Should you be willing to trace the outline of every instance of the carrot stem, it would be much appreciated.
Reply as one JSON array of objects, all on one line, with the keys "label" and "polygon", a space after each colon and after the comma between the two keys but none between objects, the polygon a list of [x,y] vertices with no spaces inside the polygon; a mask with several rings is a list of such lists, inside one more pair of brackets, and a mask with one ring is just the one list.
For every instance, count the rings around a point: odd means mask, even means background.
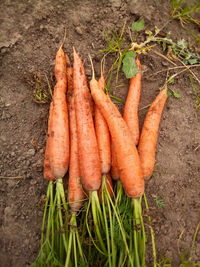
[{"label": "carrot stem", "polygon": [[61,230],[61,234],[63,239],[64,247],[67,253],[67,243],[66,234],[64,230],[63,220],[62,215],[62,211],[61,200],[62,198],[64,208],[66,208],[66,203],[64,194],[64,190],[63,185],[62,178],[59,178],[57,181],[56,185],[57,199],[57,207],[59,219],[60,226]]},{"label": "carrot stem", "polygon": [[[157,265],[157,260],[156,251],[155,242],[154,231],[151,225],[151,217],[152,216],[148,215],[149,224],[151,235],[152,247],[153,255],[154,267],[158,266]],[[148,214],[149,210],[147,199],[145,193],[144,195],[144,199],[147,212]]]},{"label": "carrot stem", "polygon": [[68,242],[67,257],[66,255],[65,267],[68,267],[70,262],[70,257],[72,246],[72,232],[70,231]]},{"label": "carrot stem", "polygon": [[[112,265],[111,257],[111,253],[110,238],[109,234],[108,221],[106,211],[106,206],[105,202],[106,198],[105,191],[107,187],[105,183],[105,175],[103,175],[102,178],[102,205],[104,218],[105,224],[105,228],[107,244],[108,258],[109,266],[111,267],[115,265]],[[110,229],[110,233],[112,236],[112,231],[111,226]],[[107,208],[109,205],[108,201],[106,201],[107,203]],[[110,222],[110,226],[112,225],[111,220]]]},{"label": "carrot stem", "polygon": [[55,243],[54,236],[55,232],[54,231],[54,224],[53,215],[55,206],[54,205],[54,201],[53,190],[53,186],[52,184],[50,191],[50,208],[51,208],[53,209],[52,213],[51,228],[52,228],[51,235],[51,244],[53,252],[54,250],[54,241]]},{"label": "carrot stem", "polygon": [[119,205],[120,205],[122,198],[123,193],[123,189],[122,184],[120,180],[118,180],[117,183],[117,187],[116,200],[116,204]]},{"label": "carrot stem", "polygon": [[[106,197],[108,210],[109,217],[110,227],[111,244],[112,252],[112,266],[116,266],[116,255],[117,255],[115,242],[114,241],[114,224],[113,220],[112,215],[110,204],[108,197]],[[109,194],[109,192],[106,192],[106,194]],[[107,186],[106,189],[107,191]]]},{"label": "carrot stem", "polygon": [[[90,194],[91,201],[92,213],[93,218],[94,222],[95,231],[100,244],[101,245],[101,249],[106,253],[106,249],[101,235],[100,228],[100,220],[102,221],[102,216],[100,208],[99,200],[98,199],[98,195],[97,191],[91,191]],[[100,214],[100,218],[99,217]]]},{"label": "carrot stem", "polygon": [[90,228],[88,222],[89,219],[88,216],[91,204],[91,198],[89,198],[89,201],[86,212],[86,225],[87,229],[90,239],[97,250],[102,254],[106,256],[107,254],[98,247],[94,240],[92,236],[92,234],[90,230]]},{"label": "carrot stem", "polygon": [[116,218],[119,225],[120,231],[122,235],[122,238],[124,243],[125,249],[127,253],[132,267],[134,267],[133,260],[132,261],[132,256],[129,249],[126,238],[126,234],[125,230],[123,226],[122,220],[120,214],[117,203],[115,205],[113,202],[111,197],[109,193],[107,193],[107,196],[109,200]]},{"label": "carrot stem", "polygon": [[50,181],[47,189],[47,194],[45,204],[43,219],[42,223],[42,227],[41,240],[41,246],[43,246],[44,242],[44,233],[45,225],[47,210],[49,201],[51,186],[52,188],[52,181]]},{"label": "carrot stem", "polygon": [[77,252],[76,241],[75,237],[76,239],[75,233],[73,230],[73,243],[74,257],[74,266],[77,267],[78,266],[77,261]]}]

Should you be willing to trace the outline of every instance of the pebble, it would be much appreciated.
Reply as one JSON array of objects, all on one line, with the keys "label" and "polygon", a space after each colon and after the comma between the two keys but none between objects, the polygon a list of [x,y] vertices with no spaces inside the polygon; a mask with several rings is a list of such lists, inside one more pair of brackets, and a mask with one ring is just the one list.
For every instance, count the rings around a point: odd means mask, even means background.
[{"label": "pebble", "polygon": [[2,114],[2,120],[6,119],[10,119],[11,118],[11,114],[10,114],[6,111],[4,110]]},{"label": "pebble", "polygon": [[37,180],[33,179],[30,181],[31,186],[32,185],[33,185],[37,184]]},{"label": "pebble", "polygon": [[1,135],[0,138],[4,143],[6,140],[6,136],[5,135]]},{"label": "pebble", "polygon": [[121,0],[110,0],[111,3],[113,7],[120,7],[121,5]]},{"label": "pebble", "polygon": [[33,149],[29,149],[26,153],[27,156],[34,156],[35,154],[35,149],[31,148]]},{"label": "pebble", "polygon": [[1,53],[3,54],[6,53],[7,49],[8,48],[4,47],[1,49]]},{"label": "pebble", "polygon": [[79,35],[83,35],[83,32],[80,26],[77,26],[75,29],[75,30]]},{"label": "pebble", "polygon": [[162,65],[166,67],[170,66],[169,65],[169,62],[165,60],[161,62]]}]

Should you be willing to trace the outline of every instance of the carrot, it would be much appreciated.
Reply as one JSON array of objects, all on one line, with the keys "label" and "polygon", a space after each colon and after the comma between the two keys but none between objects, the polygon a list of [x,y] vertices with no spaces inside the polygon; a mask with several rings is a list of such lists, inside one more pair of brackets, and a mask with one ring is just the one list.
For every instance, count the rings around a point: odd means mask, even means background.
[{"label": "carrot", "polygon": [[49,112],[48,126],[48,130],[46,144],[44,159],[44,165],[43,170],[44,178],[48,180],[54,180],[55,178],[52,173],[49,160],[49,139],[51,120],[53,109],[53,104],[51,101]]},{"label": "carrot", "polygon": [[70,65],[70,63],[68,60],[67,65],[68,89],[68,94],[67,92],[68,98],[69,113],[70,133],[70,152],[69,173],[68,193],[69,203],[72,211],[78,211],[80,208],[82,204],[82,200],[84,199],[84,193],[82,187],[80,183],[80,170],[79,168],[78,149],[77,128],[76,125],[76,118],[74,102],[73,78],[73,69]]},{"label": "carrot", "polygon": [[[101,113],[96,105],[95,106],[95,114],[94,119],[95,125],[95,129],[97,140],[99,152],[100,159],[101,165],[101,172],[104,174],[108,173],[110,171],[111,161],[111,156],[110,139],[110,135],[107,123],[106,122]],[[102,75],[98,82],[100,88],[104,91],[105,85],[105,81],[103,76]]]},{"label": "carrot", "polygon": [[67,79],[66,72],[66,58],[61,45],[56,55],[55,72],[56,79],[57,81],[56,85],[54,89],[53,98],[53,110],[52,114],[50,131],[49,136],[49,159],[52,172],[53,176],[58,179],[63,177],[67,171],[69,162],[69,133],[68,114],[68,110],[66,98]]},{"label": "carrot", "polygon": [[144,191],[144,181],[142,173],[142,170],[138,153],[133,141],[131,134],[126,124],[118,110],[111,100],[109,96],[104,93],[98,86],[98,82],[94,79],[94,70],[93,72],[93,77],[90,83],[91,93],[94,100],[100,111],[104,117],[108,125],[111,135],[112,140],[116,149],[117,159],[118,164],[120,173],[120,177],[123,187],[125,191],[128,196],[136,198],[142,195]]},{"label": "carrot", "polygon": [[154,167],[155,161],[156,146],[158,134],[159,126],[163,109],[167,98],[167,87],[164,88],[157,96],[151,105],[145,119],[140,138],[139,143],[138,150],[140,158],[143,171],[144,178],[148,179],[151,175]]},{"label": "carrot", "polygon": [[115,149],[113,142],[112,141],[111,148],[111,175],[114,180],[118,180],[120,179],[120,175],[117,161],[117,157]]},{"label": "carrot", "polygon": [[84,68],[82,62],[80,58],[74,48],[74,79],[74,87],[75,107],[76,117],[77,131],[78,141],[79,159],[81,178],[81,182],[84,188],[89,191],[95,191],[99,189],[101,185],[101,169],[97,143],[94,126],[90,104],[90,96],[87,84]]},{"label": "carrot", "polygon": [[129,129],[130,129],[135,145],[137,145],[139,140],[139,128],[138,109],[140,97],[141,85],[141,65],[138,57],[136,60],[138,67],[138,69],[139,71],[135,77],[131,78],[130,83],[129,89],[125,105],[123,117],[127,124]]}]

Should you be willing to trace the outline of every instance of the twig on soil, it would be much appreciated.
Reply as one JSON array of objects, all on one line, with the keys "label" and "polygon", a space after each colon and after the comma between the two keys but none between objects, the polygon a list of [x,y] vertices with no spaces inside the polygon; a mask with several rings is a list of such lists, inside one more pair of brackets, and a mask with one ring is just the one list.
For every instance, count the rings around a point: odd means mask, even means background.
[{"label": "twig on soil", "polygon": [[139,111],[143,110],[149,107],[150,107],[151,104],[149,104],[139,109]]},{"label": "twig on soil", "polygon": [[164,55],[155,50],[151,50],[152,52],[163,58],[168,61],[175,66],[176,66],[178,65]]},{"label": "twig on soil", "polygon": [[[178,58],[178,59],[184,67],[188,70],[189,70],[192,75],[196,80],[199,84],[200,86],[200,81],[196,75],[191,69],[190,71],[190,67],[185,64],[185,63]],[[200,67],[200,64],[199,65]]]},{"label": "twig on soil", "polygon": [[[167,68],[161,70],[149,75],[149,77],[154,76],[158,74],[163,72],[177,69],[181,68],[185,68],[185,66],[177,66],[173,67]],[[189,69],[193,67],[200,67],[200,64],[193,64],[195,65],[187,66]]]},{"label": "twig on soil", "polygon": [[22,176],[0,176],[0,179],[21,179],[25,177]]},{"label": "twig on soil", "polygon": [[200,148],[200,144],[193,150],[195,151],[199,149]]}]

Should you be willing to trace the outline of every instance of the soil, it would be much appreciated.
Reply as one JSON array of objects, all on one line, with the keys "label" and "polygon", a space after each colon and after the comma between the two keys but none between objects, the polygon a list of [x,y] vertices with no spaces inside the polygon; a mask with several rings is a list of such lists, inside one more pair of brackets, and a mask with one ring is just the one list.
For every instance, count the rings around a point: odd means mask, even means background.
[{"label": "soil", "polygon": [[[171,1],[153,0],[131,0],[127,1],[117,0],[102,1],[32,0],[27,1],[13,0],[1,0],[0,5],[1,22],[0,33],[0,59],[1,63],[0,76],[0,192],[1,196],[0,205],[0,266],[5,267],[9,266],[21,267],[30,265],[36,257],[40,247],[40,239],[44,200],[48,182],[43,179],[43,161],[49,104],[39,104],[34,101],[32,81],[34,74],[40,73],[45,85],[46,81],[44,77],[45,73],[49,79],[54,70],[55,54],[62,40],[66,29],[66,40],[63,50],[71,56],[73,45],[83,58],[88,80],[90,77],[91,69],[88,57],[89,52],[93,58],[98,77],[100,73],[100,63],[101,55],[95,55],[98,50],[105,48],[103,29],[122,28],[125,21],[129,27],[132,22],[141,18],[145,19],[145,29],[153,30],[156,25],[159,29],[166,25],[163,29],[164,34],[170,31],[174,41],[184,39],[192,45],[193,39],[181,26],[179,22],[174,20],[166,24],[170,17]],[[181,98],[170,97],[167,101],[160,128],[157,150],[155,171],[152,177],[146,184],[146,194],[149,204],[155,232],[155,239],[158,257],[173,258],[172,266],[179,266],[180,262],[179,250],[189,252],[191,248],[194,233],[200,219],[200,110],[195,108],[195,95],[187,74],[183,73],[177,77],[170,88],[181,94]],[[143,77],[140,109],[152,102],[160,87],[164,84],[166,73],[154,74],[161,69],[174,66],[171,63],[153,52],[140,56],[143,67]],[[119,82],[127,84],[114,90],[113,94],[125,100],[128,88],[128,82],[122,73]],[[200,234],[197,234],[193,257],[193,261],[200,261]],[[147,266],[152,266],[152,252],[149,244],[147,255]],[[142,109],[139,114],[141,126],[147,109]],[[156,205],[156,198],[164,201],[165,206]],[[198,68],[192,70],[200,77],[200,72]],[[144,32],[139,36],[140,41],[144,41]],[[106,67],[107,72],[110,63],[108,59]],[[194,31],[199,34],[198,29],[194,27]],[[123,111],[123,105],[119,105],[120,110]],[[163,51],[157,46],[157,51]]]}]

